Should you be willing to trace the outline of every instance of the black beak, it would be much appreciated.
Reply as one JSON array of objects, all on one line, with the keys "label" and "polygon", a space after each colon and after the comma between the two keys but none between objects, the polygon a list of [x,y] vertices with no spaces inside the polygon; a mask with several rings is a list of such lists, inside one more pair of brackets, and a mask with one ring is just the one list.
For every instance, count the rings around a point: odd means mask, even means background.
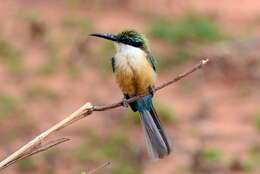
[{"label": "black beak", "polygon": [[89,35],[91,36],[100,37],[101,38],[113,41],[117,41],[118,40],[116,35],[110,34],[97,33],[93,33]]}]

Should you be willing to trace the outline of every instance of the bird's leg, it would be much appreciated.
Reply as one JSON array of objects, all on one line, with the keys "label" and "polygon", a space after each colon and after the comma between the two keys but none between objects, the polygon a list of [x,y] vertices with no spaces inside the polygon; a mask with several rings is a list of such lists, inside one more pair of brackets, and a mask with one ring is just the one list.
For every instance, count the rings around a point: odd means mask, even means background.
[{"label": "bird's leg", "polygon": [[148,87],[149,93],[152,97],[153,97],[155,93],[155,86],[150,86]]},{"label": "bird's leg", "polygon": [[122,101],[123,107],[129,108],[128,107],[129,105],[126,98],[124,97]]},{"label": "bird's leg", "polygon": [[129,105],[127,101],[128,98],[129,100],[129,98],[128,94],[124,94],[123,100],[122,101],[123,107],[126,107],[126,109]]}]

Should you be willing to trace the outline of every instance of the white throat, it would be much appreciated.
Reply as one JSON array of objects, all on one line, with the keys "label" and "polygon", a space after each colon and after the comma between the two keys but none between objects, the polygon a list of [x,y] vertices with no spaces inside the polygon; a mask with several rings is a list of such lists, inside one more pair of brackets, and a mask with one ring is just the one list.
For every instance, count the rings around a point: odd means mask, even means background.
[{"label": "white throat", "polygon": [[132,54],[136,54],[134,53],[139,54],[144,54],[144,51],[142,49],[129,45],[121,43],[115,43],[116,51],[116,53],[123,54],[130,54],[128,53]]}]

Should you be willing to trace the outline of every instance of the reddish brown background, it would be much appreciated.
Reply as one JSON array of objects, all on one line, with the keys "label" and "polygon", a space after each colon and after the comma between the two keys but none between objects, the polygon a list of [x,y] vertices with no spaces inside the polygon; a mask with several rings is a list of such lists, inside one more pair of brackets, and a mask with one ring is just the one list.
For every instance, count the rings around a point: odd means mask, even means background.
[{"label": "reddish brown background", "polygon": [[[44,0],[9,0],[0,2],[0,145],[0,158],[2,159],[39,133],[71,113],[88,100],[96,104],[109,103],[120,100],[122,95],[113,78],[109,60],[114,50],[111,43],[86,36],[92,32],[105,32],[116,33],[126,28],[133,28],[147,35],[153,51],[159,61],[158,84],[187,69],[204,57],[211,59],[211,64],[178,83],[164,89],[154,96],[162,117],[163,122],[172,139],[173,153],[165,159],[153,163],[147,156],[142,133],[137,116],[122,108],[104,112],[95,113],[90,117],[59,132],[55,137],[70,137],[71,141],[12,166],[2,172],[8,174],[25,173],[72,174],[90,170],[108,161],[112,163],[98,173],[153,174],[234,173],[260,173],[260,69],[260,0],[220,0],[216,1],[194,0],[179,1],[179,0],[144,1],[130,0],[123,1],[117,0],[106,1],[100,0]],[[179,45],[154,36],[150,31],[156,19],[166,19],[170,21],[180,20],[187,14],[208,17],[226,37],[207,42],[187,40]],[[197,48],[179,64],[162,63],[178,57],[177,50],[183,48]]]}]

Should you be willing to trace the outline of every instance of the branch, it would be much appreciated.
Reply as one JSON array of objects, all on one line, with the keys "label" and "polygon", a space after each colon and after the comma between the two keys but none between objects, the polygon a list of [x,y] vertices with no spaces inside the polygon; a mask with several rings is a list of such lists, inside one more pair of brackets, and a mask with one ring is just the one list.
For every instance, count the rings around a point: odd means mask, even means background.
[{"label": "branch", "polygon": [[12,154],[2,161],[0,163],[0,170],[4,169],[7,166],[14,161],[21,158],[26,155],[26,154],[31,153],[37,149],[41,148],[44,141],[49,135],[73,123],[78,120],[79,120],[92,113],[93,108],[92,104],[88,103],[87,103],[81,107],[70,115],[47,130],[43,132],[37,136],[29,142],[16,151]]},{"label": "branch", "polygon": [[[18,160],[22,159],[27,157],[35,154],[47,149],[56,145],[62,143],[62,142],[55,144],[55,143],[50,145],[52,146],[47,146],[49,148],[44,148],[43,143],[46,147],[46,142],[45,144],[44,141],[47,137],[55,132],[60,130],[81,119],[93,113],[93,111],[102,111],[111,109],[123,106],[123,101],[107,105],[98,106],[94,106],[90,103],[88,102],[81,107],[70,115],[50,128],[40,134],[26,144],[9,156],[2,161],[0,163],[0,170],[1,170],[14,163]],[[201,68],[208,63],[208,59],[201,61],[190,69],[179,75],[173,79],[169,81],[162,84],[155,88],[155,92],[164,88],[180,80]],[[144,96],[148,95],[148,93],[144,94],[142,94],[131,98],[125,101],[128,103],[131,103],[135,101]]]},{"label": "branch", "polygon": [[107,162],[98,167],[88,172],[87,174],[93,174],[102,169],[110,165],[112,163],[109,162]]},{"label": "branch", "polygon": [[71,139],[66,138],[62,138],[60,139],[54,140],[47,142],[43,145],[42,145],[38,148],[36,150],[32,150],[28,152],[22,153],[24,154],[19,157],[13,160],[6,165],[1,168],[2,169],[6,168],[11,165],[25,158],[27,158],[36,154],[47,150],[55,146],[68,141]]},{"label": "branch", "polygon": [[[203,60],[202,60],[197,64],[190,69],[181,74],[180,74],[176,77],[169,81],[162,84],[155,88],[155,92],[164,88],[178,81],[192,73],[201,68],[209,62],[209,60],[207,59]],[[118,107],[123,106],[123,101],[118,102],[113,104],[100,106],[95,106],[93,107],[93,111],[102,111],[115,108]],[[125,101],[128,103],[131,103],[149,94],[147,93],[145,93],[131,98]]]}]

